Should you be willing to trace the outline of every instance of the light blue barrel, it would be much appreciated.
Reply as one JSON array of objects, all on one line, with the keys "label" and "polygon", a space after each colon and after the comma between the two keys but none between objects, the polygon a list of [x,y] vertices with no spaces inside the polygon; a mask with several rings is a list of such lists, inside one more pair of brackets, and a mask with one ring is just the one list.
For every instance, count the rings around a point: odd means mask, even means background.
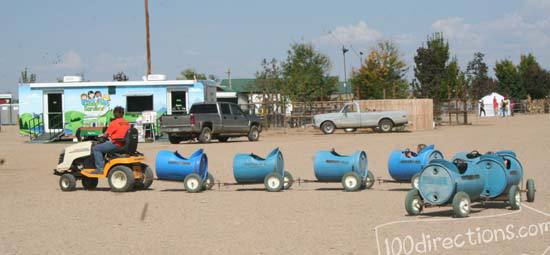
[{"label": "light blue barrel", "polygon": [[402,182],[406,182],[411,181],[412,177],[420,172],[431,160],[438,159],[444,159],[444,155],[440,151],[436,150],[434,145],[430,145],[423,148],[420,152],[416,153],[411,153],[414,154],[410,157],[406,157],[406,153],[411,150],[396,150],[391,153],[388,160],[388,171],[391,177],[396,181]]},{"label": "light blue barrel", "polygon": [[207,156],[201,148],[187,158],[183,156],[176,151],[170,151],[162,150],[157,153],[156,160],[156,170],[157,178],[162,180],[183,181],[187,175],[194,173],[198,174],[204,182],[208,174],[208,161]]},{"label": "light blue barrel", "polygon": [[352,171],[357,173],[363,179],[367,178],[368,170],[368,165],[367,154],[363,151],[357,151],[351,155],[340,155],[333,150],[331,151],[319,151],[315,154],[314,163],[314,172],[318,181],[327,182],[340,182],[345,174]]},{"label": "light blue barrel", "polygon": [[510,188],[515,185],[519,185],[523,177],[523,168],[513,151],[499,151],[497,152],[491,152],[483,154],[461,152],[456,154],[452,159],[462,159],[470,163],[476,164],[480,169],[484,183],[484,188],[481,196],[488,198],[496,198],[505,195],[507,195]]},{"label": "light blue barrel", "polygon": [[469,195],[472,201],[478,199],[483,191],[484,184],[479,167],[475,164],[463,163],[458,165],[445,160],[440,160],[436,159],[431,161],[420,173],[419,182],[419,192],[426,203],[433,205],[443,205],[451,203],[455,194],[462,191]]},{"label": "light blue barrel", "polygon": [[284,161],[282,153],[278,148],[276,148],[264,158],[254,154],[235,154],[233,162],[233,169],[234,177],[237,183],[244,184],[263,183],[265,177],[269,174],[274,172],[279,174],[282,177],[284,177]]}]

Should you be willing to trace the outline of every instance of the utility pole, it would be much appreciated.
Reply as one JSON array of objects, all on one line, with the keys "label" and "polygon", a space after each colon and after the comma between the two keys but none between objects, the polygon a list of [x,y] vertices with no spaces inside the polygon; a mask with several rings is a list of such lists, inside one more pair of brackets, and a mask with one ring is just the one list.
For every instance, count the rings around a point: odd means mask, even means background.
[{"label": "utility pole", "polygon": [[363,54],[365,54],[361,51],[359,52],[360,56],[360,69],[363,65]]},{"label": "utility pole", "polygon": [[231,75],[231,71],[229,67],[227,71],[228,72],[226,72],[228,76],[228,85],[231,90],[232,88]]},{"label": "utility pole", "polygon": [[343,56],[344,66],[344,85],[346,93],[347,94],[349,94],[348,90],[347,81],[347,73],[346,64],[346,60],[345,56],[346,54],[349,50],[343,46],[342,47]]},{"label": "utility pole", "polygon": [[144,0],[145,7],[145,11],[146,29],[146,38],[147,64],[147,75],[149,75],[152,73],[151,62],[150,40],[149,23],[149,17],[148,4],[148,0]]}]

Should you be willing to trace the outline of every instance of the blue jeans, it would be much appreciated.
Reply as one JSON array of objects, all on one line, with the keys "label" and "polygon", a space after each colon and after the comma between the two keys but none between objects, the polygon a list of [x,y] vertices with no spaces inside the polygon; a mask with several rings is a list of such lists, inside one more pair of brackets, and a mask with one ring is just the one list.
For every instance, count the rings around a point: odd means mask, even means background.
[{"label": "blue jeans", "polygon": [[103,171],[105,163],[104,158],[104,154],[112,151],[116,149],[118,147],[109,141],[93,146],[92,151],[95,163],[96,169],[96,171],[101,172]]}]

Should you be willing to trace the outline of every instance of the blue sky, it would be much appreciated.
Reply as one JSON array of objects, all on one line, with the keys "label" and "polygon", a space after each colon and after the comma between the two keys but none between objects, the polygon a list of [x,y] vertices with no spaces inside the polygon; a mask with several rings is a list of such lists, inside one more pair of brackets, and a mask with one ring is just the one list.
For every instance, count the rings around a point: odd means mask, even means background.
[{"label": "blue sky", "polygon": [[[412,69],[414,52],[431,33],[441,31],[450,42],[452,52],[464,67],[476,51],[485,52],[487,63],[492,67],[497,59],[509,58],[517,62],[521,53],[533,52],[545,69],[550,67],[550,0],[450,1],[435,0],[413,1],[319,1],[300,0],[257,1],[247,0],[225,1],[187,1],[149,0],[150,10],[153,73],[165,74],[173,80],[183,68],[193,67],[198,71],[224,78],[229,67],[234,78],[253,78],[262,58],[284,59],[290,44],[294,42],[309,42],[331,59],[333,66],[331,73],[343,77],[343,67],[341,51],[342,43],[353,46],[356,51],[369,50],[377,41],[388,39],[395,41],[401,49],[403,57]],[[123,71],[133,80],[139,80],[145,71],[145,40],[143,0],[93,1],[38,1],[22,0],[5,2],[0,10],[0,20],[3,37],[0,41],[0,92],[15,91],[20,73],[25,67],[37,74],[39,82],[55,81],[58,76],[84,73],[86,79],[95,81],[110,80],[114,72]],[[359,57],[352,50],[347,56],[349,70],[360,65]]]}]

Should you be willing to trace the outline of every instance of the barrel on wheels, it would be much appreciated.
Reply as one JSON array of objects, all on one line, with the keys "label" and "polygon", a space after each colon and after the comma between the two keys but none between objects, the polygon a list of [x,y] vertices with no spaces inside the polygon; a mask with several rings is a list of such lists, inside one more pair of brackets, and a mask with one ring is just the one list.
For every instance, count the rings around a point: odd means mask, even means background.
[{"label": "barrel on wheels", "polygon": [[173,181],[180,181],[184,183],[184,186],[187,191],[193,193],[199,192],[203,190],[212,188],[214,181],[213,176],[208,171],[208,158],[203,149],[199,149],[192,154],[187,158],[183,156],[176,151],[175,152],[163,150],[159,151],[156,158],[156,172],[158,180]]},{"label": "barrel on wheels", "polygon": [[329,151],[319,151],[315,154],[314,163],[314,171],[317,181],[322,182],[341,182],[342,185],[345,191],[356,191],[365,188],[371,188],[374,183],[374,175],[368,169],[368,165],[367,154],[363,151],[357,151],[351,155],[343,155],[339,154],[334,150]]},{"label": "barrel on wheels", "polygon": [[410,191],[406,198],[405,207],[409,215],[416,215],[421,213],[423,207],[428,205],[437,206],[442,206],[449,205],[453,207],[453,212],[456,217],[466,217],[469,215],[471,202],[479,199],[484,187],[484,181],[479,167],[475,164],[471,164],[461,160],[456,160],[453,162],[437,159],[431,161],[419,174],[419,184],[418,189],[414,189]]},{"label": "barrel on wheels", "polygon": [[409,149],[401,150],[396,150],[391,153],[388,160],[388,171],[393,180],[399,182],[411,182],[413,188],[417,188],[418,178],[418,173],[431,161],[435,159],[444,159],[444,154],[435,149],[435,145],[427,145],[421,144],[417,146],[417,150],[413,151]]},{"label": "barrel on wheels", "polygon": [[239,184],[259,184],[263,183],[267,191],[272,192],[277,192],[291,187],[293,180],[292,175],[284,169],[284,160],[283,155],[279,148],[275,148],[264,158],[252,153],[248,154],[235,154],[233,162],[233,169],[234,177],[238,185]]}]

